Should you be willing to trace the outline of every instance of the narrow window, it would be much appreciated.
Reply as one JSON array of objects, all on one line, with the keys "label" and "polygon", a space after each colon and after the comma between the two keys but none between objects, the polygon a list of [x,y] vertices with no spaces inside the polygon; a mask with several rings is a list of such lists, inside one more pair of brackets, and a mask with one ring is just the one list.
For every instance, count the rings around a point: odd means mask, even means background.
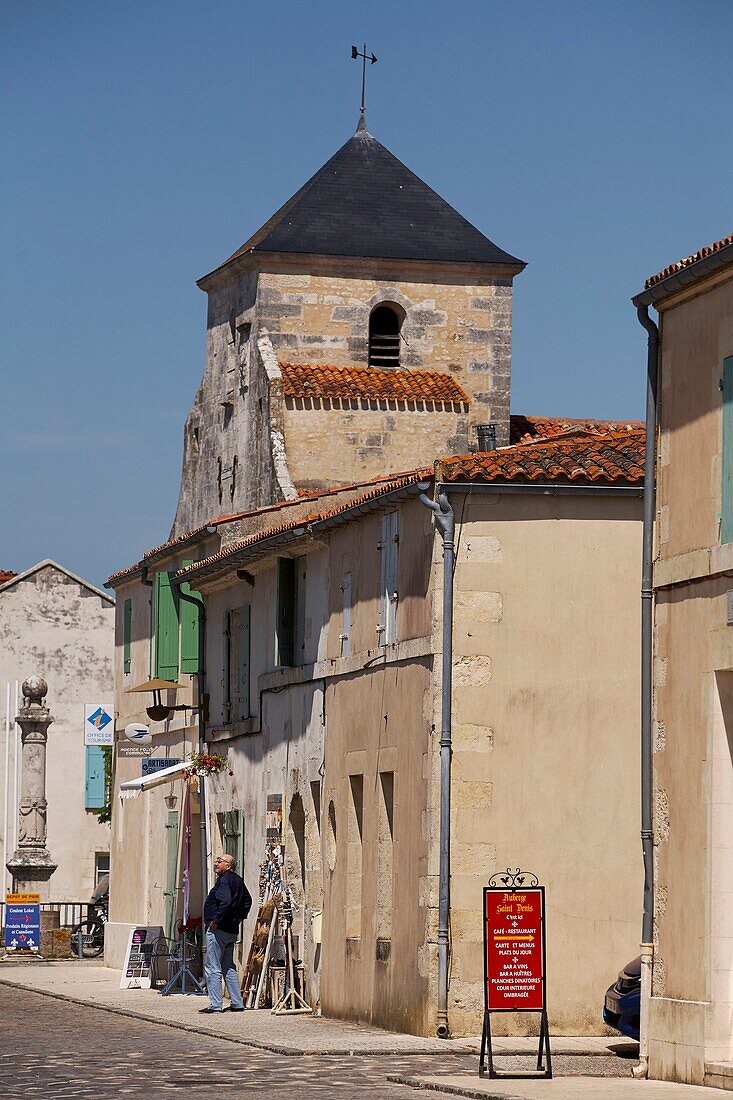
[{"label": "narrow window", "polygon": [[397,640],[398,566],[398,512],[394,511],[383,515],[381,521],[381,538],[379,546],[381,553],[380,607],[379,625],[380,645],[391,645]]},{"label": "narrow window", "polygon": [[95,889],[99,884],[101,879],[110,873],[110,852],[97,852],[95,855],[95,879],[94,877]]},{"label": "narrow window", "polygon": [[171,573],[161,572],[156,575],[155,604],[156,677],[177,682],[179,670],[179,602],[177,594],[171,585]]},{"label": "narrow window", "polygon": [[400,353],[401,329],[404,318],[404,311],[397,306],[382,304],[372,310],[369,320],[369,343],[368,362],[371,367],[391,369],[398,368],[400,364]]},{"label": "narrow window", "polygon": [[349,779],[350,785],[350,797],[347,832],[347,872],[346,895],[346,940],[360,939],[362,934],[362,900],[363,826],[363,775],[351,775]]},{"label": "narrow window", "polygon": [[389,957],[393,928],[393,887],[394,839],[393,818],[394,772],[382,772],[379,776],[378,849],[377,860],[377,958],[384,962]]},{"label": "narrow window", "polygon": [[304,805],[300,794],[295,793],[291,801],[289,816],[290,831],[294,842],[294,855],[297,851],[298,866],[294,868],[295,878],[299,881],[304,895],[306,884],[306,822]]},{"label": "narrow window", "polygon": [[343,576],[341,587],[342,595],[342,631],[340,635],[341,649],[341,656],[345,657],[351,655],[351,620],[352,604],[351,581],[351,572],[346,572]]},{"label": "narrow window", "polygon": [[241,875],[242,871],[243,845],[243,833],[242,829],[243,819],[239,810],[234,809],[221,813],[217,813],[217,821],[220,838],[221,849],[223,853],[233,856],[236,862],[236,869]]},{"label": "narrow window", "polygon": [[128,598],[124,601],[123,610],[123,672],[126,676],[131,670],[131,646],[132,624],[132,600]]},{"label": "narrow window", "polygon": [[306,630],[306,557],[302,556],[296,559],[278,558],[276,633],[276,644],[275,663],[279,666],[292,666],[302,664],[305,658]]},{"label": "narrow window", "polygon": [[724,359],[723,364],[722,446],[722,494],[720,543],[733,543],[733,356]]}]

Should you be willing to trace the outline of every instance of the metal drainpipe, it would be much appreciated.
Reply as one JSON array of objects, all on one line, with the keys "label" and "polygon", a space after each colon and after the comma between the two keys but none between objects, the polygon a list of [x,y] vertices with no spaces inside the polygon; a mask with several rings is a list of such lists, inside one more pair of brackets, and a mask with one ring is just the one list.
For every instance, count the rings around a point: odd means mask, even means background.
[{"label": "metal drainpipe", "polygon": [[[198,752],[203,753],[206,748],[206,712],[209,704],[206,695],[206,609],[203,600],[183,591],[181,586],[182,582],[172,579],[172,585],[177,592],[180,599],[197,607],[199,612],[198,654]],[[201,775],[199,779],[200,837],[200,865],[202,900],[202,921],[203,919],[203,906],[208,894],[207,829],[205,778]]]},{"label": "metal drainpipe", "polygon": [[441,492],[438,503],[427,496],[428,484],[421,485],[420,502],[433,512],[435,524],[443,536],[443,602],[440,759],[441,770],[440,793],[439,911],[438,932],[438,994],[437,1035],[441,1038],[449,1038],[448,1001],[449,925],[450,909],[450,845],[451,749],[453,590],[454,544],[455,517],[446,494]]},{"label": "metal drainpipe", "polygon": [[645,458],[643,524],[641,658],[641,835],[644,869],[644,882],[641,954],[642,961],[641,974],[640,1064],[633,1071],[634,1077],[646,1077],[648,1072],[648,1015],[652,986],[654,901],[652,696],[653,626],[653,554],[656,499],[655,482],[655,458],[657,415],[657,391],[659,344],[659,328],[650,317],[646,306],[638,306],[636,315],[648,334]]}]

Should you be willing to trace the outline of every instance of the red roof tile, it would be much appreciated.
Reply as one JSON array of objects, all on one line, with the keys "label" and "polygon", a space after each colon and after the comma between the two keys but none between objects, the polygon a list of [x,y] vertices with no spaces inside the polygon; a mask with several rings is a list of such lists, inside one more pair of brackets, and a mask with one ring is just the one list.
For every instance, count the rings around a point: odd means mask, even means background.
[{"label": "red roof tile", "polygon": [[602,434],[629,429],[638,429],[644,426],[642,421],[617,421],[589,419],[557,418],[534,416],[510,415],[510,440],[512,444],[523,443],[545,438],[551,438],[575,432]]},{"label": "red roof tile", "polygon": [[733,243],[733,233],[709,245],[705,246],[694,253],[672,264],[646,280],[644,289],[647,289],[689,266],[718,252]]},{"label": "red roof tile", "polygon": [[18,575],[17,572],[12,571],[0,570],[0,586],[4,584],[13,578]]},{"label": "red roof tile", "polygon": [[644,476],[644,451],[645,433],[641,427],[601,435],[590,432],[561,436],[557,438],[515,445],[493,451],[440,459],[436,476],[444,481],[492,481],[526,483],[578,483],[616,485],[642,485]]},{"label": "red roof tile", "polygon": [[406,371],[356,367],[337,367],[324,365],[280,363],[284,396],[295,398],[311,398],[325,400],[359,400],[376,401],[387,400],[463,404],[468,404],[469,399],[466,393],[450,375],[429,371]]},{"label": "red roof tile", "polygon": [[389,494],[396,490],[433,477],[433,470],[425,468],[394,476],[391,480],[377,484],[368,491],[334,508],[321,511],[268,528],[230,544],[215,554],[179,571],[178,575],[182,576],[198,571],[200,568],[215,564],[269,539],[345,513],[381,496]]}]

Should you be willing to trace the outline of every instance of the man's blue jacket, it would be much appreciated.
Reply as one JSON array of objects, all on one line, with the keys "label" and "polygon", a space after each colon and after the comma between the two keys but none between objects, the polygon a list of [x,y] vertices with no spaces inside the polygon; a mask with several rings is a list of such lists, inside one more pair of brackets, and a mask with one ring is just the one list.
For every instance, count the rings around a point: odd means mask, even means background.
[{"label": "man's blue jacket", "polygon": [[214,921],[219,929],[224,932],[237,934],[242,920],[248,915],[252,902],[251,897],[241,877],[233,871],[228,870],[219,875],[204,904],[204,923],[206,927]]}]

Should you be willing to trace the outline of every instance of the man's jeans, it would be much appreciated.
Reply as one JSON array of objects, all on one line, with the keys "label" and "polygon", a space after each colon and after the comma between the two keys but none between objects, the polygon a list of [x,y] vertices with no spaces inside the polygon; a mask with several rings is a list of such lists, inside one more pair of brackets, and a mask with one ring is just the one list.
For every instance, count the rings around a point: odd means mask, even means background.
[{"label": "man's jeans", "polygon": [[244,1007],[236,968],[233,961],[234,945],[238,938],[236,934],[227,933],[218,929],[213,932],[207,930],[205,939],[206,949],[204,969],[210,1006],[217,1011],[222,1011],[222,978],[230,995],[232,1007],[237,1008]]}]

